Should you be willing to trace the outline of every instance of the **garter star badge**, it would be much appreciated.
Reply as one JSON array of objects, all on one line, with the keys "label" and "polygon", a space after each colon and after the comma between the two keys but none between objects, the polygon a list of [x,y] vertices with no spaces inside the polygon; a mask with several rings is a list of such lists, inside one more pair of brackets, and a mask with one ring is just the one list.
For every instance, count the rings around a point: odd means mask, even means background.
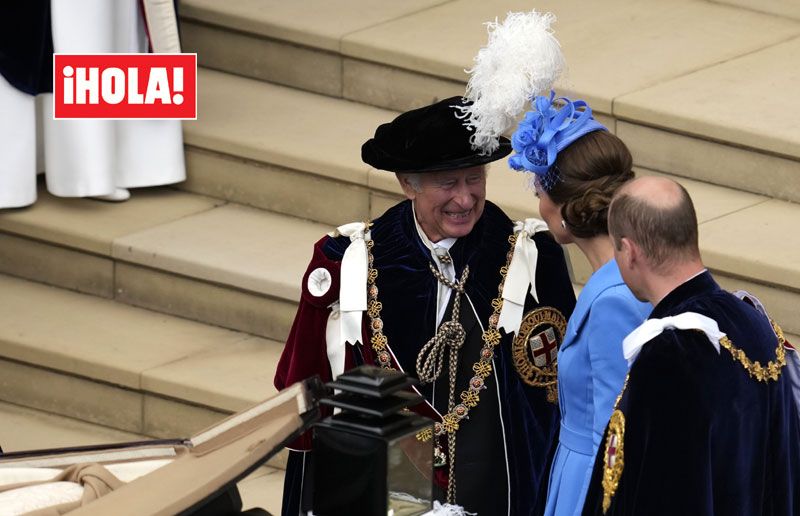
[{"label": "garter star badge", "polygon": [[618,487],[619,481],[623,471],[624,465],[623,445],[624,441],[625,419],[624,414],[619,410],[615,410],[612,415],[609,422],[605,449],[603,475],[602,481],[603,495],[603,500],[602,505],[604,514],[608,511],[613,497]]},{"label": "garter star badge", "polygon": [[547,400],[555,403],[557,399],[557,353],[566,332],[566,319],[559,311],[551,307],[543,307],[534,310],[525,315],[512,344],[512,351],[514,367],[520,376],[528,385],[547,388]]}]

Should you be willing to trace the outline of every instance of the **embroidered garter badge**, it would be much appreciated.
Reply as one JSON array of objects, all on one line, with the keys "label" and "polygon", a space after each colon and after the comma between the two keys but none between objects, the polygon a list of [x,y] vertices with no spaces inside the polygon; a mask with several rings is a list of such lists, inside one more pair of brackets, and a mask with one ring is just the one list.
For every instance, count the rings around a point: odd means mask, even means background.
[{"label": "embroidered garter badge", "polygon": [[520,325],[520,329],[513,341],[512,346],[513,363],[516,370],[525,383],[532,386],[547,388],[547,400],[555,404],[558,398],[557,389],[557,352],[565,336],[567,322],[563,315],[553,307],[543,307],[533,310],[525,315]]},{"label": "embroidered garter badge", "polygon": [[322,297],[328,292],[332,284],[332,275],[327,269],[320,267],[315,269],[309,274],[306,287],[310,294],[316,297]]},{"label": "embroidered garter badge", "polygon": [[602,481],[603,495],[603,500],[602,505],[604,514],[608,511],[613,497],[618,487],[619,481],[623,471],[624,465],[624,460],[623,447],[624,441],[625,419],[623,412],[619,410],[615,410],[612,415],[609,422],[605,449],[603,475]]}]

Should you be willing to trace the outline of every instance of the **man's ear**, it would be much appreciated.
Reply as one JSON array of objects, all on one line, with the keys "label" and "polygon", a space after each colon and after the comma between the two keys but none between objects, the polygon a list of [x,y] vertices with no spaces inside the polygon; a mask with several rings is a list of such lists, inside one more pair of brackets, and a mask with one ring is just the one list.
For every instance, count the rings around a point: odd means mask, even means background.
[{"label": "man's ear", "polygon": [[641,255],[638,246],[632,241],[626,237],[622,237],[620,240],[621,259],[625,261],[624,265],[628,270],[639,264],[641,260]]},{"label": "man's ear", "polygon": [[416,197],[418,193],[411,183],[408,176],[405,174],[396,174],[399,183],[404,193],[407,198],[413,201]]}]

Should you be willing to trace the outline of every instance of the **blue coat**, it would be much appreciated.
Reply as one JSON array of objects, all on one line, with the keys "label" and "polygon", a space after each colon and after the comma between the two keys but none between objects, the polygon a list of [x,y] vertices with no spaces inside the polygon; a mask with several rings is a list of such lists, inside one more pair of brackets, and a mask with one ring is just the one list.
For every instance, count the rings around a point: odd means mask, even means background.
[{"label": "blue coat", "polygon": [[644,321],[653,308],[650,304],[639,302],[623,282],[616,261],[612,259],[593,274],[579,295],[575,309],[568,323],[564,342],[558,354],[558,377],[561,424],[559,443],[552,467],[545,514],[558,516],[580,514],[590,478],[594,458],[613,407],[616,396],[620,393],[628,367],[622,353],[623,338]]}]

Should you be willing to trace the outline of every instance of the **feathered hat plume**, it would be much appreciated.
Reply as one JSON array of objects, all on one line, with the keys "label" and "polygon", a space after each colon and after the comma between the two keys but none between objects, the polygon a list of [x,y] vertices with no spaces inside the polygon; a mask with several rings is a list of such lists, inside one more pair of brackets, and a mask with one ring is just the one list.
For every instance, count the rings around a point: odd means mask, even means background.
[{"label": "feathered hat plume", "polygon": [[540,13],[535,11],[527,13],[510,12],[502,23],[496,21],[486,23],[489,36],[487,45],[479,51],[474,60],[476,65],[468,71],[471,75],[468,83],[465,97],[473,103],[461,109],[466,124],[475,130],[469,141],[474,149],[488,155],[498,148],[499,136],[511,127],[528,102],[536,95],[549,91],[566,66],[559,43],[554,36],[550,25],[557,19],[552,13]]}]

